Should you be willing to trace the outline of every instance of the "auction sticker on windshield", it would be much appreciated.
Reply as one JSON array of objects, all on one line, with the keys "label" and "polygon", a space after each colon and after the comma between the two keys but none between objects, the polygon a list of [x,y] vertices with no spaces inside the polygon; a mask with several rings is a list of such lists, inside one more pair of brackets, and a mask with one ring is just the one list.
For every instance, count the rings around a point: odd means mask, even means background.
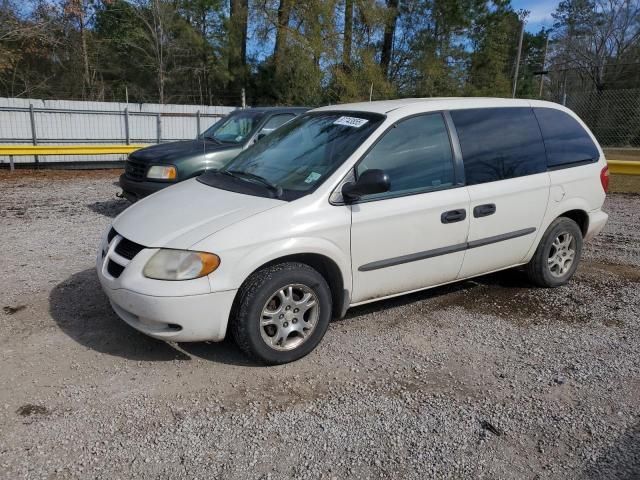
[{"label": "auction sticker on windshield", "polygon": [[343,116],[334,121],[334,125],[340,125],[352,127],[357,128],[361,127],[366,124],[370,120],[355,117]]}]

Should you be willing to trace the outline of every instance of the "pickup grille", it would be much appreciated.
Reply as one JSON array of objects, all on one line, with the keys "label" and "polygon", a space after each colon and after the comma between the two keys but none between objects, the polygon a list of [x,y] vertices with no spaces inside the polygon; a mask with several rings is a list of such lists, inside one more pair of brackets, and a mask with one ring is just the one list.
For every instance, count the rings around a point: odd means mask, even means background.
[{"label": "pickup grille", "polygon": [[145,176],[146,170],[146,164],[136,162],[129,159],[125,163],[125,175],[130,178],[136,180],[143,180]]}]

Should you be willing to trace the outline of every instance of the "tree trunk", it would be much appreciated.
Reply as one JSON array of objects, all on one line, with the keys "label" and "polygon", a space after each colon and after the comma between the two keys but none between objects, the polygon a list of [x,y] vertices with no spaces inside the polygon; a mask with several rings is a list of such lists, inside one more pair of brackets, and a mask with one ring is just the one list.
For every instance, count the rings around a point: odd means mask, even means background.
[{"label": "tree trunk", "polygon": [[387,0],[387,7],[389,16],[385,25],[381,55],[380,65],[386,78],[388,75],[389,67],[392,57],[393,44],[397,20],[398,12],[399,0]]},{"label": "tree trunk", "polygon": [[248,20],[248,0],[230,0],[231,37],[234,62],[237,66],[245,67],[246,63],[246,50],[247,42]]},{"label": "tree trunk", "polygon": [[274,60],[276,72],[280,71],[282,62],[286,48],[288,33],[288,26],[291,10],[291,0],[280,0],[278,8],[278,13],[276,37],[274,52]]},{"label": "tree trunk", "polygon": [[350,67],[352,50],[353,28],[353,0],[345,0],[344,23],[344,32],[343,55],[343,66],[346,70]]}]

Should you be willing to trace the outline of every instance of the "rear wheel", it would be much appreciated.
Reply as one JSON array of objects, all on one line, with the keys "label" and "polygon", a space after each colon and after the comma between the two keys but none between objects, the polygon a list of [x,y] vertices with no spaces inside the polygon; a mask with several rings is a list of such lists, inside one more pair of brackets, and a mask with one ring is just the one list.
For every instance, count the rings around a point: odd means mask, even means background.
[{"label": "rear wheel", "polygon": [[580,260],[583,242],[582,231],[575,221],[565,217],[561,217],[553,221],[545,233],[531,261],[527,264],[526,269],[529,278],[534,284],[544,287],[556,287],[566,284],[574,274]]},{"label": "rear wheel", "polygon": [[308,354],[318,345],[325,333],[331,318],[332,304],[330,289],[322,275],[306,264],[291,262],[271,266],[254,273],[241,288],[235,310],[235,316],[232,320],[231,329],[234,338],[239,347],[250,356],[268,364],[281,364],[296,360]]}]

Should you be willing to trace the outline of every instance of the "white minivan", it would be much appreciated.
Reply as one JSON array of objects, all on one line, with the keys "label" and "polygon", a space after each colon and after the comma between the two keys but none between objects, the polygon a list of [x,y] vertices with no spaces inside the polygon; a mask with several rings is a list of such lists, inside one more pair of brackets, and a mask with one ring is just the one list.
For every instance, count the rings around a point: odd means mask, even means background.
[{"label": "white minivan", "polygon": [[158,192],[123,211],[105,233],[97,257],[98,278],[116,313],[129,325],[153,337],[170,341],[221,341],[229,329],[241,349],[261,362],[276,364],[296,360],[312,351],[323,337],[332,318],[343,316],[349,307],[522,265],[535,285],[549,287],[561,286],[572,277],[580,259],[583,242],[601,231],[608,217],[601,209],[608,184],[608,169],[602,150],[584,123],[571,111],[557,104],[540,101],[481,98],[435,98],[385,101],[322,107],[298,117],[239,155],[225,167]]}]

